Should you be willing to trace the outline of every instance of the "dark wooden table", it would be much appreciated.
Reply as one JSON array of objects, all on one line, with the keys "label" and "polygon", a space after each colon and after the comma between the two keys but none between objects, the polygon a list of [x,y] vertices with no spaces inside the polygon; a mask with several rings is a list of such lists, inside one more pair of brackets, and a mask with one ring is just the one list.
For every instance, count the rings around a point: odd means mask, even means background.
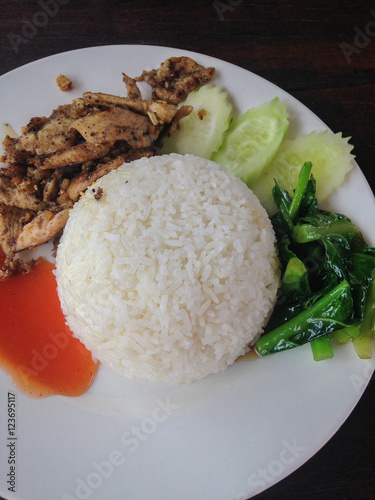
[{"label": "dark wooden table", "polygon": [[[374,143],[375,121],[375,4],[370,1],[337,0],[293,1],[210,0],[202,2],[165,0],[130,1],[48,0],[43,1],[10,0],[0,2],[0,75],[31,61],[67,50],[98,45],[117,44],[146,44],[167,46],[196,51],[220,58],[259,74],[290,93],[311,109],[335,132],[342,131],[344,136],[351,136],[357,161],[374,191],[375,150]],[[256,497],[260,500],[265,499],[289,500],[311,499],[350,500],[375,498],[375,432],[374,417],[375,383],[372,379],[359,403],[337,434],[307,463],[283,481]]]}]

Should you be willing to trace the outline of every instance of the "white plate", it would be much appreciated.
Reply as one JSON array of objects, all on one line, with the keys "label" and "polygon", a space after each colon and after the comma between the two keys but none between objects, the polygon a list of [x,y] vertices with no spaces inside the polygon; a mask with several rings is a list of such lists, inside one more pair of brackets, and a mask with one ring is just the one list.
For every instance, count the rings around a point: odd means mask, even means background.
[{"label": "white plate", "polygon": [[[238,362],[224,372],[188,386],[169,387],[130,381],[102,367],[91,389],[83,396],[76,398],[52,397],[41,400],[33,400],[17,392],[6,374],[0,370],[0,470],[9,472],[9,450],[6,439],[7,419],[6,404],[8,391],[17,393],[16,493],[10,493],[2,473],[0,495],[19,500],[127,499],[134,500],[239,500],[255,495],[288,475],[312,457],[331,437],[346,419],[362,394],[374,368],[374,361],[361,361],[349,345],[336,349],[335,357],[328,362],[315,363],[307,346],[259,360]],[[243,69],[210,57],[181,50],[151,46],[104,46],[68,52],[34,62],[0,77],[0,123],[9,122],[17,132],[33,116],[49,115],[57,105],[69,102],[88,90],[125,95],[121,72],[137,77],[143,69],[154,68],[171,55],[190,55],[200,63],[217,69],[215,83],[222,85],[229,91],[238,109],[243,110],[278,96],[287,103],[291,118],[289,137],[327,128],[314,114],[288,94],[265,80]],[[370,244],[375,245],[374,196],[357,165],[343,185],[329,201],[329,206],[350,216],[363,230]],[[74,81],[74,90],[68,94],[59,91],[54,81],[61,72]]]}]

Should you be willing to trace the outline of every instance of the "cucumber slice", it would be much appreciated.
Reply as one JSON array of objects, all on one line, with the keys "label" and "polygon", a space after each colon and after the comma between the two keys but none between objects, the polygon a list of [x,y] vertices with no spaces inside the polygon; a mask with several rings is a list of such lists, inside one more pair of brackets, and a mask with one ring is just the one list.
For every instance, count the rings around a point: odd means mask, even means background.
[{"label": "cucumber slice", "polygon": [[286,109],[286,104],[281,103],[278,97],[271,101],[263,104],[256,108],[250,109],[232,122],[228,129],[221,147],[218,152],[213,154],[211,159],[215,161],[234,173],[247,184],[254,181],[259,178],[266,165],[272,160],[284,137],[289,125],[288,116]]},{"label": "cucumber slice", "polygon": [[315,131],[306,136],[300,136],[293,140],[287,140],[282,143],[274,159],[265,170],[261,178],[253,182],[249,186],[257,196],[270,215],[276,213],[277,209],[272,196],[272,190],[274,186],[274,179],[276,179],[280,187],[286,190],[291,194],[297,185],[301,167],[307,160],[312,162],[312,172],[316,182],[316,196],[319,202],[326,199],[333,191],[343,183],[345,176],[353,167],[353,161],[354,157],[351,153],[353,146],[348,143],[350,138],[343,138],[341,133],[333,134],[329,130],[319,133]]},{"label": "cucumber slice", "polygon": [[220,146],[223,140],[223,136],[229,125],[231,119],[232,105],[228,100],[228,94],[219,87],[212,84],[207,84],[196,90],[191,92],[181,105],[190,105],[194,107],[193,111],[179,122],[179,130],[176,131],[163,141],[163,145],[161,151],[162,154],[176,153],[185,154],[190,153],[208,159]]}]

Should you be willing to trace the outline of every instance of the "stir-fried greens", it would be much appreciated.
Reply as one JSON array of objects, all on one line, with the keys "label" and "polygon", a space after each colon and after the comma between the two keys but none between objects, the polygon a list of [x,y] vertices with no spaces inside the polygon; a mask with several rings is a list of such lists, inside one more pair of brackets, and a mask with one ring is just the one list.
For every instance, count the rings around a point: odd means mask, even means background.
[{"label": "stir-fried greens", "polygon": [[337,337],[339,343],[354,339],[354,345],[360,357],[371,357],[371,349],[372,341],[375,337],[375,249],[368,246],[358,228],[346,216],[319,209],[315,194],[316,186],[315,180],[311,172],[312,164],[308,162],[303,165],[293,198],[276,183],[272,193],[279,210],[272,220],[278,242],[280,263],[282,271],[282,283],[276,307],[268,324],[266,333],[256,343],[257,350],[262,356],[271,353],[288,349],[310,342],[316,360],[326,359],[333,356],[331,341]]}]

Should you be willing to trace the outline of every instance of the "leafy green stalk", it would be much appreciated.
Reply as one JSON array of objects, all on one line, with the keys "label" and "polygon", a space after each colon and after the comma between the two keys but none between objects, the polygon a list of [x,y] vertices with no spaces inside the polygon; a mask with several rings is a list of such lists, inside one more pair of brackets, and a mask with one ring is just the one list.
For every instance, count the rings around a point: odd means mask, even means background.
[{"label": "leafy green stalk", "polygon": [[310,344],[312,350],[313,356],[315,361],[320,361],[329,359],[333,358],[334,354],[331,339],[327,336],[322,336],[311,341]]},{"label": "leafy green stalk", "polygon": [[356,337],[353,341],[353,345],[356,352],[361,359],[371,359],[373,350],[372,348],[373,340],[368,334],[368,332],[365,332],[361,333],[361,331],[357,338]]},{"label": "leafy green stalk", "polygon": [[289,214],[292,221],[296,219],[298,213],[304,197],[308,184],[310,176],[312,166],[312,162],[306,162],[302,167],[299,177],[299,180],[296,188],[294,196],[289,207]]},{"label": "leafy green stalk", "polygon": [[360,236],[361,234],[358,228],[346,217],[340,214],[336,214],[321,211],[321,212],[312,217],[306,217],[303,222],[296,225],[293,230],[293,238],[298,243],[304,243],[317,240],[324,240],[326,237],[339,239],[344,243],[349,243],[349,240],[356,236]]},{"label": "leafy green stalk", "polygon": [[360,324],[355,324],[333,332],[332,335],[333,339],[339,344],[344,344],[349,342],[356,338],[359,334]]},{"label": "leafy green stalk", "polygon": [[296,257],[291,257],[288,262],[282,279],[282,289],[289,299],[296,300],[311,295],[311,291],[308,279],[308,273],[306,267],[300,259]]},{"label": "leafy green stalk", "polygon": [[274,200],[278,208],[278,211],[274,218],[274,228],[276,233],[279,237],[283,234],[291,234],[296,218],[301,216],[301,211],[305,215],[309,215],[310,212],[315,213],[317,206],[317,202],[315,196],[315,182],[313,178],[310,174],[312,166],[311,162],[307,162],[302,166],[299,178],[299,180],[292,200],[289,193],[281,188],[275,179],[275,185],[272,192]]},{"label": "leafy green stalk", "polygon": [[353,345],[359,357],[363,359],[370,359],[372,356],[372,348],[373,340],[375,337],[375,274],[367,292],[363,320],[359,330],[359,336],[353,340]]},{"label": "leafy green stalk", "polygon": [[349,283],[345,280],[312,305],[310,309],[304,310],[284,324],[260,337],[256,344],[256,348],[262,356],[272,353],[292,348],[301,345],[321,336],[329,334],[335,330],[343,327],[351,316],[353,307]]},{"label": "leafy green stalk", "polygon": [[[372,300],[366,298],[369,290],[373,286],[373,276],[375,272],[375,253],[370,251],[375,250],[375,249],[368,247],[361,250],[362,251],[352,253],[351,257],[348,263],[348,279],[351,284],[354,303],[354,309],[355,317],[359,319],[363,318],[365,314],[365,308],[366,300]],[[368,311],[365,315],[369,315]]]}]

